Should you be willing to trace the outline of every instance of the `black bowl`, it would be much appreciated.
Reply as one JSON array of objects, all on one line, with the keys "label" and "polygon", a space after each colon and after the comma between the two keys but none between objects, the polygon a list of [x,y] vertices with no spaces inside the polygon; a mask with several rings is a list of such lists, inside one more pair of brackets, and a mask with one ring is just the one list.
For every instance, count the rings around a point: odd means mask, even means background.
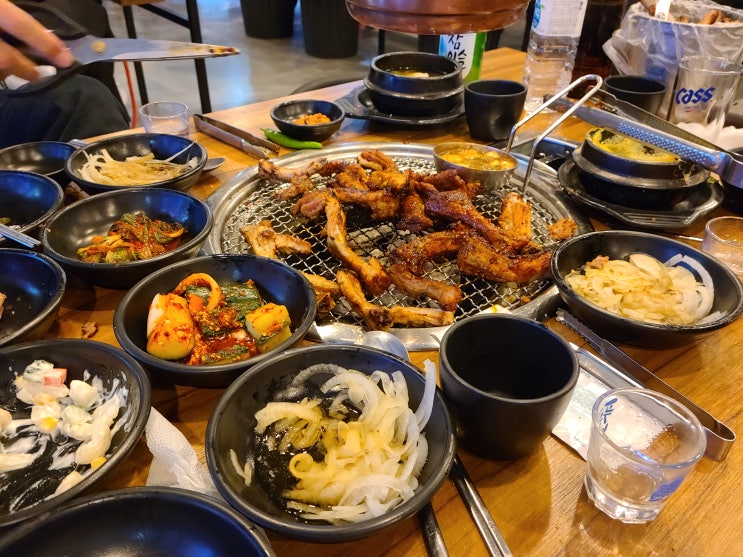
[{"label": "black bowl", "polygon": [[[111,191],[83,199],[61,210],[52,217],[42,231],[41,238],[44,251],[63,266],[72,278],[79,278],[89,283],[113,289],[126,289],[153,272],[170,264],[196,256],[212,228],[213,218],[211,211],[206,203],[186,193],[162,188],[144,188]],[[90,245],[93,235],[106,235],[111,225],[124,214],[142,211],[150,218],[183,224],[187,231],[188,240],[175,249],[157,257],[125,263],[90,263],[81,261],[76,255],[76,249]]]},{"label": "black bowl", "polygon": [[0,553],[7,555],[22,555],[29,557],[56,555],[165,555],[169,556],[224,555],[238,554],[247,557],[271,556],[275,554],[264,534],[238,513],[219,501],[195,492],[172,488],[141,488],[137,487],[110,491],[77,499],[16,528],[0,538]]},{"label": "black bowl", "polygon": [[[67,370],[67,385],[73,379],[85,380],[90,383],[92,378],[100,378],[106,399],[112,398],[115,389],[124,403],[114,421],[112,440],[105,462],[95,470],[90,471],[90,466],[54,460],[54,453],[73,447],[80,442],[59,440],[47,445],[47,449],[28,467],[3,475],[3,496],[0,500],[0,527],[38,516],[44,516],[58,505],[100,485],[106,478],[134,449],[144,431],[151,405],[151,387],[145,372],[135,359],[116,347],[96,341],[75,339],[53,339],[26,343],[0,349],[0,406],[11,411],[15,419],[30,416],[30,406],[17,400],[14,379],[34,360],[43,359]],[[62,479],[75,468],[84,476],[78,484],[56,495],[54,493]],[[3,438],[3,444],[8,447],[12,441],[7,434]]]},{"label": "black bowl", "polygon": [[[17,226],[20,231],[35,238],[41,226],[61,207],[64,200],[64,192],[57,182],[48,177],[39,174],[16,170],[0,170],[0,218],[9,217],[11,226]],[[0,236],[0,246],[7,247],[20,247],[15,243]]]},{"label": "black bowl", "polygon": [[[65,167],[66,174],[85,191],[92,194],[124,188],[158,187],[183,190],[194,184],[199,178],[207,159],[207,151],[203,146],[187,137],[174,135],[150,133],[136,133],[111,137],[94,142],[78,150],[68,158]],[[99,154],[104,148],[114,160],[122,161],[131,156],[144,156],[152,152],[157,159],[164,160],[180,152],[171,162],[186,164],[193,160],[193,167],[184,173],[172,179],[138,186],[124,186],[103,184],[90,181],[83,178],[80,172],[87,160],[87,155]]]},{"label": "black bowl", "polygon": [[[672,162],[642,161],[610,152],[593,142],[593,130],[587,134],[584,142],[572,154],[580,180],[587,193],[599,199],[626,207],[647,210],[669,210],[707,187],[706,181],[709,177],[709,171],[683,160]],[[608,130],[601,130],[602,137],[616,136],[615,132]]]},{"label": "black bowl", "polygon": [[[288,348],[302,339],[314,321],[317,310],[317,303],[315,293],[308,281],[301,273],[276,260],[249,255],[213,255],[179,262],[153,273],[133,286],[127,293],[117,307],[114,316],[114,333],[120,345],[148,369],[154,381],[204,387],[225,387],[248,368]],[[271,351],[246,360],[224,364],[206,365],[190,365],[161,359],[147,353],[146,323],[150,305],[155,294],[168,292],[174,289],[181,280],[193,273],[208,273],[218,282],[253,280],[266,301],[285,305],[290,313],[292,336]]]},{"label": "black bowl", "polygon": [[0,168],[4,169],[31,172],[44,175],[61,184],[69,181],[65,169],[65,162],[76,149],[73,145],[64,142],[52,141],[38,141],[11,146],[0,150]]},{"label": "black bowl", "polygon": [[0,248],[0,292],[6,295],[2,317],[0,321],[0,347],[9,344],[40,339],[49,330],[56,320],[65,291],[67,282],[66,275],[62,267],[49,257],[45,255],[22,249]]},{"label": "black bowl", "polygon": [[[447,114],[462,102],[464,87],[461,69],[458,64],[444,56],[422,52],[394,52],[380,55],[373,59],[368,74],[364,79],[371,101],[380,112],[402,116],[417,117]],[[415,73],[406,75],[409,71]]]},{"label": "black bowl", "polygon": [[[743,312],[743,284],[734,273],[718,260],[681,242],[649,233],[626,231],[604,231],[589,233],[567,240],[555,249],[551,262],[551,269],[561,296],[572,313],[599,334],[612,340],[628,344],[647,347],[668,347],[685,345],[717,330],[735,321]],[[695,260],[710,274],[714,288],[714,302],[711,312],[722,312],[716,319],[686,326],[677,326],[648,323],[626,318],[600,308],[576,293],[565,281],[566,275],[600,255],[615,259],[624,259],[637,252],[648,254],[663,262],[679,254]],[[684,264],[700,280],[699,273],[691,266]]]},{"label": "black bowl", "polygon": [[[333,102],[321,100],[299,99],[284,102],[273,107],[270,112],[271,117],[280,131],[295,139],[321,142],[332,136],[340,127],[345,117],[345,112],[339,105]],[[330,122],[318,124],[295,124],[295,120],[302,116],[312,115],[319,113],[323,114],[330,118]]]},{"label": "black bowl", "polygon": [[424,430],[429,446],[428,458],[419,477],[419,485],[411,499],[378,517],[353,523],[335,525],[315,523],[309,524],[291,515],[269,498],[255,478],[249,487],[236,471],[230,455],[231,450],[235,451],[237,462],[242,463],[253,455],[252,436],[256,423],[255,414],[273,395],[280,380],[290,378],[300,371],[315,364],[330,363],[369,374],[377,370],[389,373],[401,371],[408,385],[410,408],[417,408],[424,391],[424,379],[419,370],[406,361],[386,352],[365,346],[319,345],[291,350],[256,365],[237,379],[222,396],[210,418],[206,434],[206,456],[210,473],[219,491],[231,505],[257,524],[287,537],[318,543],[334,543],[359,539],[372,534],[414,514],[428,502],[446,478],[455,456],[455,444],[453,424],[440,392],[436,392],[432,415]]}]

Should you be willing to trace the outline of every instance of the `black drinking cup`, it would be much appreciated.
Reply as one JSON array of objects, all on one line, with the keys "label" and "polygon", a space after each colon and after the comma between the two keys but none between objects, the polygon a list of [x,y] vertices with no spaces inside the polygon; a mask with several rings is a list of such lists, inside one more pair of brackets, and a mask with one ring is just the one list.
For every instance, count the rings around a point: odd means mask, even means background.
[{"label": "black drinking cup", "polygon": [[498,460],[514,460],[532,453],[550,433],[566,410],[579,376],[579,364],[574,351],[564,339],[537,321],[507,314],[483,314],[460,320],[448,329],[441,342],[439,368],[442,389],[448,405],[455,419],[458,442],[462,448],[480,457]]},{"label": "black drinking cup", "polygon": [[466,84],[464,96],[466,117],[471,137],[478,140],[491,142],[508,138],[512,128],[519,120],[523,109],[526,97],[526,88],[520,82],[505,80],[478,80]]},{"label": "black drinking cup", "polygon": [[653,114],[657,112],[663,100],[666,90],[665,84],[660,81],[648,77],[633,75],[614,75],[607,77],[604,81],[604,89],[619,99],[628,102]]}]

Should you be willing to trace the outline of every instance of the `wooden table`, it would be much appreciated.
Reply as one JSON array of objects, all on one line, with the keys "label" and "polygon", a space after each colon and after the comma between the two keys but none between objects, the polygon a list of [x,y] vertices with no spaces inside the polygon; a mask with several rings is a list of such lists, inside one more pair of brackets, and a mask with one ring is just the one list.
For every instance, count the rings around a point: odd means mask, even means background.
[{"label": "wooden table", "polygon": [[[675,555],[694,556],[743,555],[743,514],[740,510],[740,475],[743,470],[743,448],[734,445],[726,461],[720,463],[704,458],[654,522],[646,525],[625,525],[598,512],[587,497],[583,485],[585,461],[555,438],[550,436],[533,455],[514,462],[486,461],[461,452],[461,457],[515,556],[594,555]],[[627,347],[628,352],[734,430],[743,430],[743,344],[743,321],[739,321],[700,342],[673,350],[646,350]],[[426,555],[417,519],[411,518],[386,531],[359,542],[324,546],[300,543],[270,534],[277,555],[332,556]],[[101,327],[93,339],[116,344],[112,328],[113,313],[124,292],[75,285],[73,280],[56,324],[47,336],[79,338],[83,322],[96,320]],[[176,386],[171,389],[153,389],[153,405],[183,432],[203,460],[204,433],[210,413],[223,391]],[[487,555],[486,549],[453,483],[446,481],[432,502],[451,555]],[[340,131],[332,138],[332,143],[383,140],[433,143],[456,139],[469,139],[464,118],[440,128],[396,129],[361,120],[346,119]],[[203,199],[241,170],[257,162],[248,155],[192,130],[192,137],[202,142],[212,156],[227,156],[227,162],[218,170],[206,175],[190,191]],[[144,485],[151,457],[143,439],[134,452],[104,487],[108,489]],[[217,112],[213,116],[255,133],[271,124],[269,110],[279,99]],[[486,52],[482,76],[520,80],[525,54],[508,49]],[[296,96],[334,100],[345,94],[355,85],[350,83]],[[558,130],[555,134],[579,141],[588,125],[575,119]],[[574,333],[552,320],[548,325],[573,342],[584,344]],[[437,361],[437,353],[412,353],[413,362],[420,366],[426,357]],[[699,237],[704,223],[697,223],[682,233]],[[595,221],[596,228],[606,227]]]}]

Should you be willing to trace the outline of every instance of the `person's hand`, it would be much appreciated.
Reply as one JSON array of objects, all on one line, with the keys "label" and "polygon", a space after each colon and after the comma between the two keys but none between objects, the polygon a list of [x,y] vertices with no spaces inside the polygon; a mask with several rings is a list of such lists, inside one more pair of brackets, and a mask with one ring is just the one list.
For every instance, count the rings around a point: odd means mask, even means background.
[{"label": "person's hand", "polygon": [[[62,41],[38,22],[30,15],[7,0],[0,0],[0,30],[15,37],[25,43],[41,56],[57,67],[68,67],[74,62],[74,58]],[[0,80],[11,74],[30,81],[36,80],[39,76],[35,68],[36,64],[25,56],[15,48],[0,39]]]}]

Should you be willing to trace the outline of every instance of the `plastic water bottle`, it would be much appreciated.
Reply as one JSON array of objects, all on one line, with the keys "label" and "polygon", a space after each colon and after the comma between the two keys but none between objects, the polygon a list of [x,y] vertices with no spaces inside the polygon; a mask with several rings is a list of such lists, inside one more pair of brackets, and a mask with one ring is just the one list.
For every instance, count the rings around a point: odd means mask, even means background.
[{"label": "plastic water bottle", "polygon": [[523,82],[527,88],[526,111],[532,112],[543,103],[545,95],[551,95],[562,89],[570,83],[587,4],[587,0],[536,0],[535,8],[527,51],[527,57]]}]

